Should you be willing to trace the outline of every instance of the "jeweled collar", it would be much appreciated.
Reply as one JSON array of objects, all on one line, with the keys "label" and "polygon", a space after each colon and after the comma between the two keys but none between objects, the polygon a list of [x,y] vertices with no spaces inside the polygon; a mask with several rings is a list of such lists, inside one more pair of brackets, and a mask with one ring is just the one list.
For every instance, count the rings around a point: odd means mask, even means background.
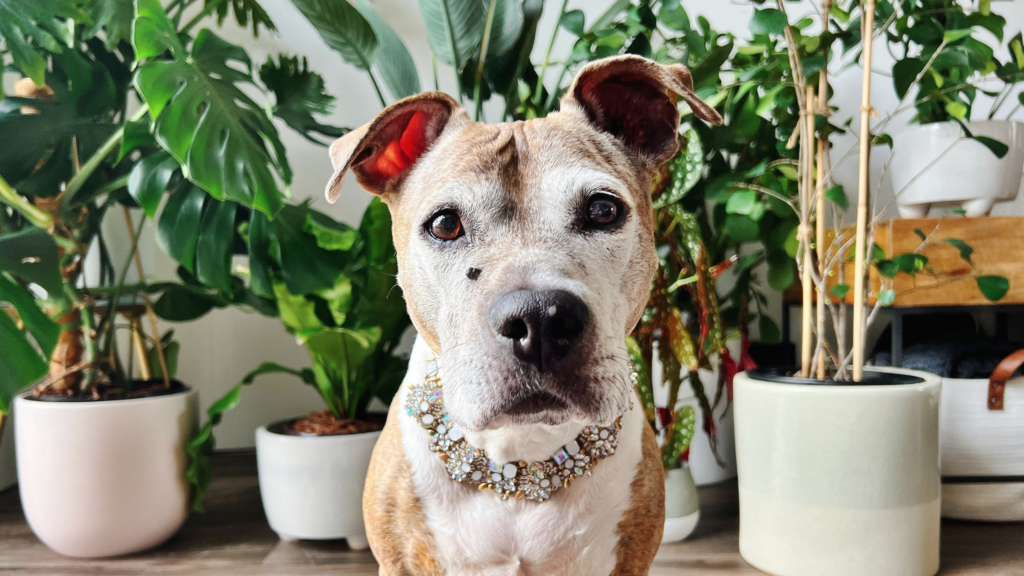
[{"label": "jeweled collar", "polygon": [[504,499],[512,497],[540,502],[547,501],[558,489],[569,488],[575,478],[591,475],[591,469],[600,461],[615,453],[622,416],[618,417],[612,426],[589,425],[580,432],[575,439],[562,447],[550,459],[529,463],[523,461],[500,463],[490,460],[485,451],[470,445],[459,428],[453,424],[443,404],[442,386],[435,360],[428,360],[424,383],[411,385],[406,400],[407,413],[430,433],[430,447],[444,463],[450,477],[459,482],[477,486],[479,490],[492,490]]}]

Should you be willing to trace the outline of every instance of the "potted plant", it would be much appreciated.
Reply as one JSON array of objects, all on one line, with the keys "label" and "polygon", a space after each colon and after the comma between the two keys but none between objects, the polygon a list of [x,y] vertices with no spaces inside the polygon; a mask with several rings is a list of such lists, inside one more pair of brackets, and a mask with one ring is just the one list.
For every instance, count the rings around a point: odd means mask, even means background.
[{"label": "potted plant", "polygon": [[[870,129],[871,42],[860,43],[859,25],[872,37],[875,33],[876,4],[869,0],[858,17],[827,0],[823,3],[821,28],[814,34],[809,19],[791,25],[783,3],[755,11],[750,27],[754,37],[748,52],[761,55],[765,67],[779,68],[788,87],[774,93],[775,105],[790,108],[784,116],[773,116],[780,123],[778,149],[795,151],[791,187],[755,187],[754,203],[781,201],[797,218],[792,250],[803,289],[802,339],[799,370],[752,370],[736,375],[734,392],[741,517],[740,552],[748,562],[765,571],[786,576],[827,572],[831,574],[935,574],[939,558],[938,400],[942,382],[932,374],[894,369],[864,370],[864,333],[880,309],[896,298],[889,285],[866,287],[866,264],[888,275],[934,273],[917,252],[887,259],[873,245],[868,209],[868,156],[873,139]],[[831,179],[830,140],[828,67],[836,39],[843,41],[848,52],[860,46],[864,59],[864,100],[862,104],[857,227],[852,231],[842,228],[847,196]],[[750,88],[753,99],[768,99],[770,86]],[[878,14],[887,18],[897,10],[889,2],[878,3]],[[847,319],[846,300],[853,302],[853,318]],[[847,256],[853,252],[854,269],[847,270]],[[846,327],[852,319],[853,338],[848,340]],[[852,275],[853,290],[844,282]]]},{"label": "potted plant", "polygon": [[[353,549],[367,548],[361,513],[362,487],[371,454],[384,418],[367,410],[373,398],[388,405],[405,375],[408,359],[395,350],[410,323],[396,280],[397,264],[391,238],[389,211],[376,199],[368,206],[359,229],[353,229],[305,206],[286,206],[278,217],[288,230],[271,228],[258,214],[243,231],[249,247],[249,283],[256,294],[268,289],[282,323],[310,353],[312,367],[298,370],[267,362],[258,366],[208,409],[206,424],[189,445],[192,462],[188,476],[197,486],[195,506],[201,510],[203,491],[210,480],[209,453],[214,449],[213,427],[240,401],[241,389],[265,373],[290,373],[319,391],[327,408],[308,415],[262,426],[256,432],[257,461],[261,494],[270,527],[284,539],[346,539]],[[318,264],[317,277],[304,276],[289,256],[299,250],[311,261]],[[203,298],[192,292],[187,298]]]},{"label": "potted plant", "polygon": [[[897,96],[904,98],[916,87],[913,104],[915,125],[893,134],[895,156],[891,167],[900,215],[906,218],[924,218],[932,207],[955,207],[970,216],[987,216],[996,202],[1014,200],[1017,195],[1024,166],[1024,123],[1010,119],[1024,102],[1024,98],[1000,119],[999,114],[1013,97],[1017,83],[1024,79],[1024,45],[1019,32],[1007,42],[1009,58],[1003,63],[995,55],[995,48],[985,37],[994,37],[999,43],[1003,42],[1006,19],[991,11],[988,1],[974,4],[955,0],[917,0],[901,5],[899,15],[887,31],[890,51],[897,55],[892,77]],[[975,100],[979,91],[994,99],[985,119],[975,119]]]},{"label": "potted plant", "polygon": [[[170,332],[160,336],[155,318],[174,319],[197,312],[178,304],[198,301],[205,306],[236,304],[267,309],[268,302],[232,280],[228,266],[234,251],[234,222],[254,212],[273,218],[280,211],[290,174],[270,113],[304,133],[340,134],[339,129],[319,124],[311,116],[325,105],[321,80],[293,59],[270,60],[257,75],[244,52],[203,28],[193,39],[191,32],[202,18],[215,12],[222,18],[232,11],[241,25],[273,27],[259,5],[206,2],[200,12],[183,24],[183,15],[197,0],[171,1],[170,16],[156,0],[140,0],[130,5],[104,0],[81,3],[54,1],[26,3],[10,11],[11,26],[0,31],[15,68],[24,75],[13,95],[0,100],[0,138],[20,144],[0,150],[0,324],[0,413],[5,413],[17,393],[36,382],[32,392],[18,396],[17,444],[21,498],[31,527],[44,542],[62,554],[92,557],[125,554],[157,545],[176,533],[188,514],[185,446],[196,428],[196,392],[173,380],[178,347]],[[182,263],[183,284],[148,284],[136,248],[142,228],[159,212],[158,239]],[[124,213],[131,245],[123,262],[103,233],[111,210]],[[274,108],[257,105],[237,87],[245,82],[277,96]],[[228,135],[232,144],[218,149],[191,145]],[[135,265],[138,283],[126,283],[131,265]],[[85,264],[90,249],[99,255],[97,265]],[[75,478],[75,490],[67,490],[67,478]],[[201,292],[206,300],[181,298]],[[219,150],[200,159],[198,150]],[[136,96],[143,106],[130,112]],[[246,175],[233,171],[246,165]]]}]

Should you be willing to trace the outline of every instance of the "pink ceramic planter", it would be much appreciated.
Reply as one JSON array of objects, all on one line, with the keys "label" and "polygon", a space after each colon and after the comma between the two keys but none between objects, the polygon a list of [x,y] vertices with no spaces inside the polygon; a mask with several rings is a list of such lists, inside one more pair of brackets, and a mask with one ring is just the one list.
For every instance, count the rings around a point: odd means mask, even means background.
[{"label": "pink ceramic planter", "polygon": [[189,512],[189,487],[184,476],[187,463],[184,447],[197,428],[197,392],[189,390],[150,398],[94,402],[53,402],[16,398],[16,444],[19,486],[23,508],[32,531],[49,547],[62,555],[78,557],[106,557],[132,553],[159,545],[177,533]]}]

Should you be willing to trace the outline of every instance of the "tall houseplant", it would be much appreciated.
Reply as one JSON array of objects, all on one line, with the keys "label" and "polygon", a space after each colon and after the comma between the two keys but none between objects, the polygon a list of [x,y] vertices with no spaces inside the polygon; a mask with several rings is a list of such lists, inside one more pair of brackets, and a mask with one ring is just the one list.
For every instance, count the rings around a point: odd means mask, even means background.
[{"label": "tall houseplant", "polygon": [[[152,546],[173,535],[187,514],[188,487],[184,482],[183,451],[196,411],[195,393],[172,381],[178,344],[156,332],[156,315],[175,316],[175,298],[203,283],[218,286],[216,302],[266,307],[267,301],[231,281],[229,262],[233,254],[234,219],[255,212],[273,219],[282,207],[290,172],[268,110],[239,89],[247,83],[264,95],[276,87],[274,113],[301,131],[339,135],[338,129],[314,122],[312,114],[319,111],[316,90],[284,90],[304,79],[315,88],[319,79],[289,59],[266,64],[259,82],[246,53],[205,28],[190,36],[203,14],[232,12],[241,25],[273,27],[259,6],[210,0],[194,18],[181,22],[196,0],[170,1],[168,14],[157,0],[50,0],[7,7],[1,33],[4,54],[24,76],[14,96],[0,100],[0,137],[20,144],[0,150],[0,297],[5,305],[0,324],[0,412],[5,412],[13,394],[43,378],[31,399],[19,398],[19,474],[25,510],[40,538],[64,554],[86,556],[121,554]],[[144,224],[159,212],[158,238],[183,264],[182,284],[147,284],[136,246]],[[131,245],[123,263],[115,258],[101,226],[110,210],[124,211]],[[77,458],[101,460],[110,464],[87,475],[79,468],[60,475],[52,472],[71,465]],[[53,483],[77,475],[79,487],[72,495]],[[85,255],[92,249],[98,254],[98,271],[85,267]],[[131,336],[128,350],[120,349],[116,332],[127,329]],[[141,283],[126,286],[127,273],[134,262]],[[104,515],[91,514],[85,502],[113,511]],[[136,220],[129,212],[141,208],[145,216]]]}]

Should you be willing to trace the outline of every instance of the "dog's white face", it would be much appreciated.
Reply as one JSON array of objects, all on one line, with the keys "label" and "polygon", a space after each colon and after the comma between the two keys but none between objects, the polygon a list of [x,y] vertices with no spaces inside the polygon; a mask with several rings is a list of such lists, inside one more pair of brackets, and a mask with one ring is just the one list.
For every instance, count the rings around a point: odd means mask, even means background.
[{"label": "dog's white face", "polygon": [[655,265],[650,186],[655,169],[676,150],[677,113],[671,92],[682,94],[701,117],[718,118],[691,95],[685,68],[661,66],[638,57],[623,57],[591,65],[580,72],[559,113],[534,121],[487,125],[475,123],[448,97],[434,92],[394,104],[370,124],[336,142],[331,151],[338,171],[327,192],[336,195],[344,169],[351,167],[365,187],[381,194],[391,209],[401,285],[417,330],[438,355],[448,412],[465,430],[476,431],[516,424],[561,424],[572,419],[607,422],[621,414],[632,392],[624,340],[643,311]]}]

